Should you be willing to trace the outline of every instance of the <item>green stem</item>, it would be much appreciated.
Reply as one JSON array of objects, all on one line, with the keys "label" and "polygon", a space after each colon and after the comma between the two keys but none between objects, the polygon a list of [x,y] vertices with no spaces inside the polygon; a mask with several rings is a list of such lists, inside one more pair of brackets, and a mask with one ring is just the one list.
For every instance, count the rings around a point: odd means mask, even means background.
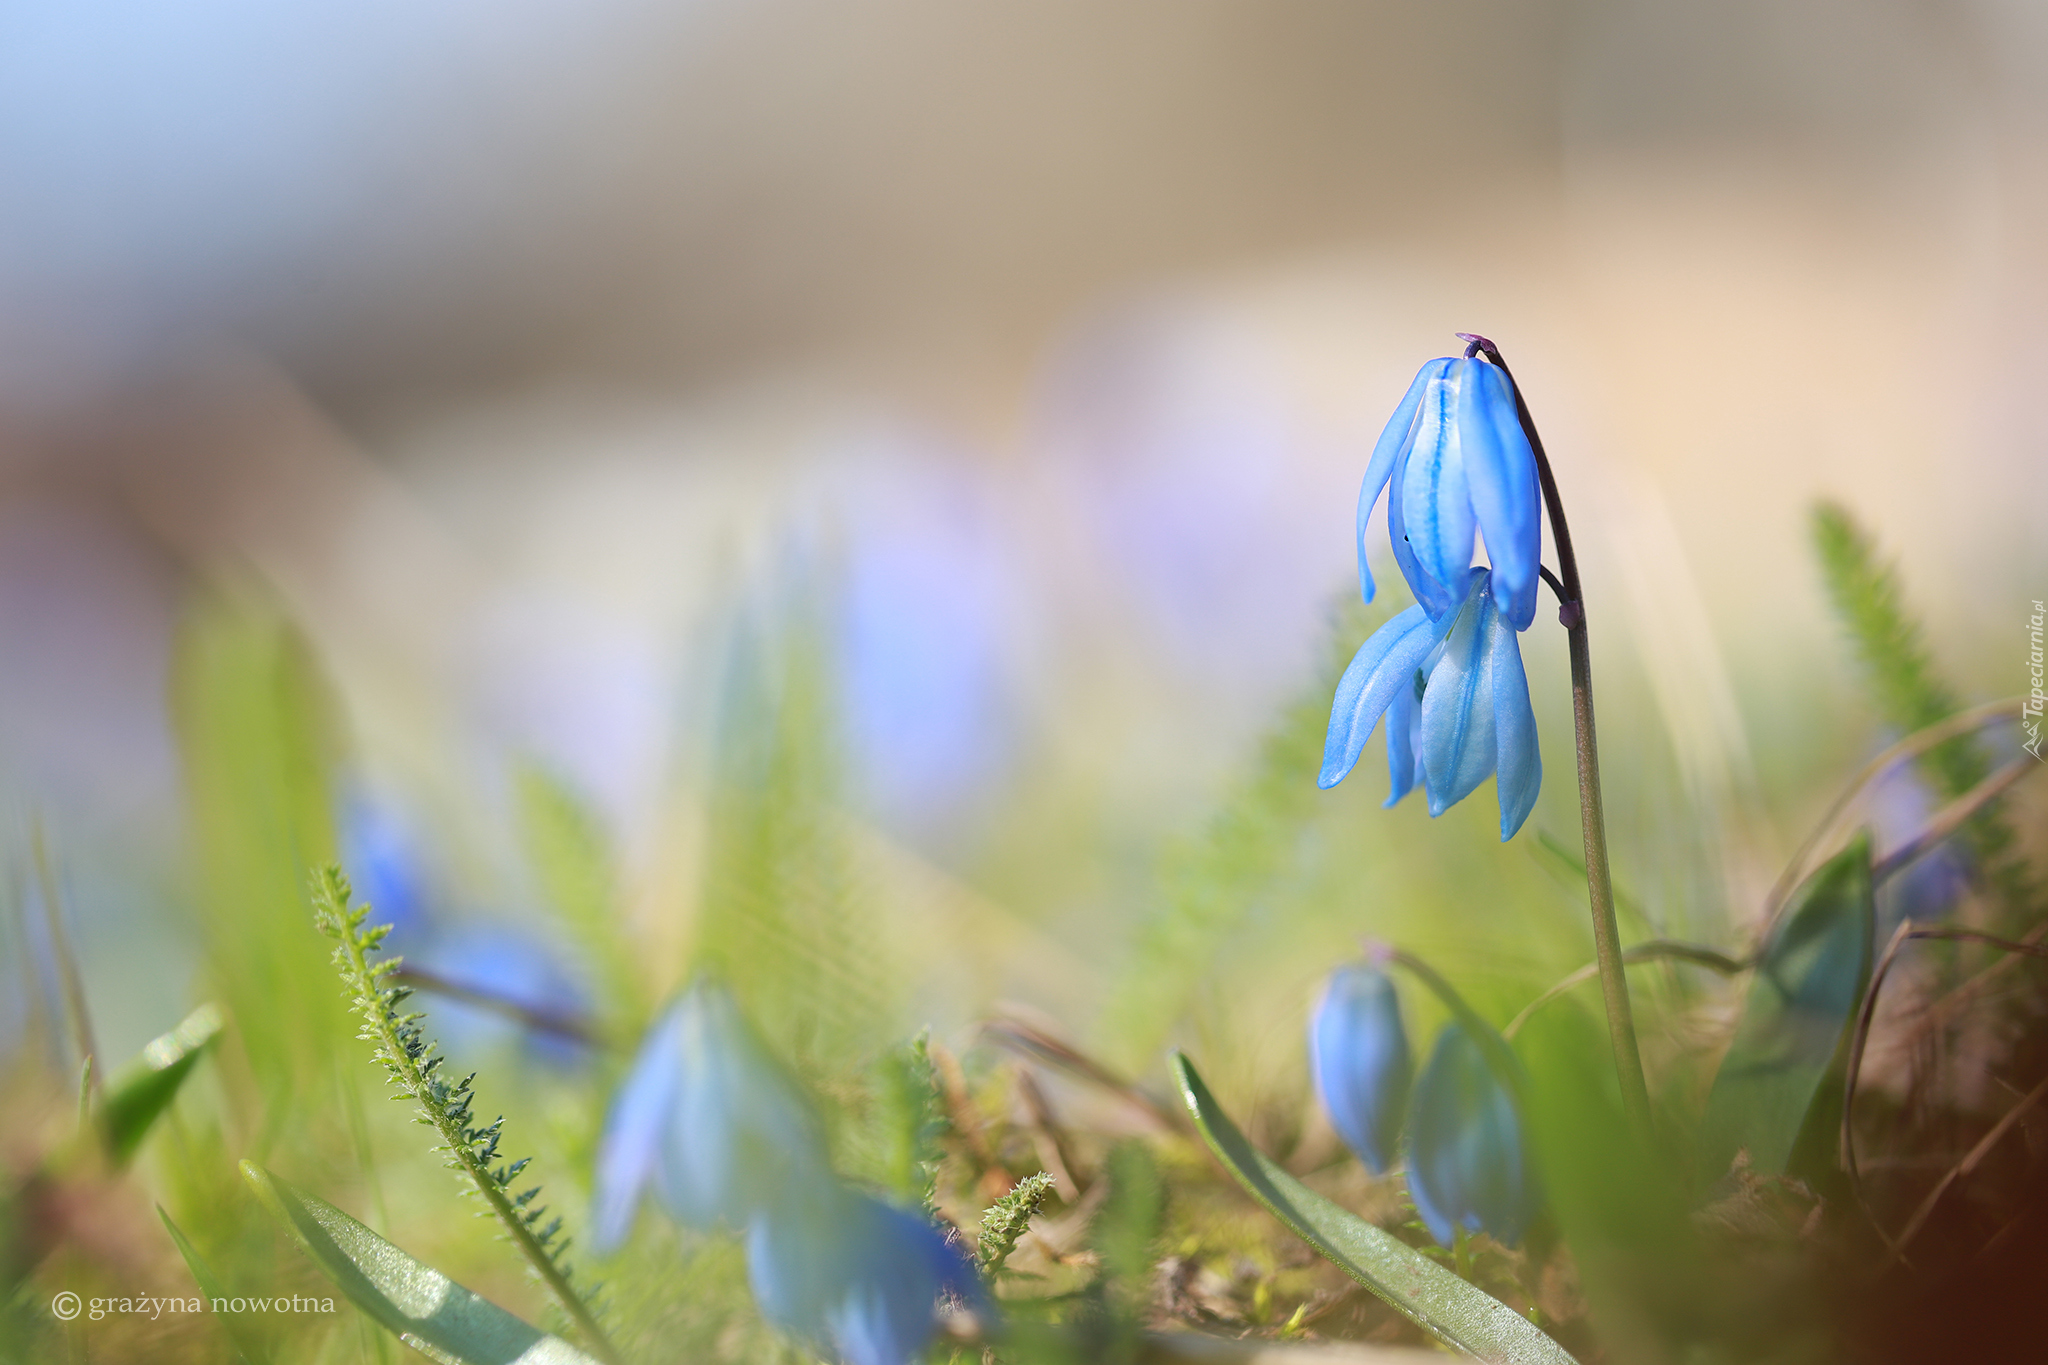
[{"label": "green stem", "polygon": [[620,1357],[586,1304],[478,1155],[463,1128],[444,1105],[433,1102],[430,1081],[398,1034],[398,1023],[366,956],[361,936],[346,925],[347,905],[343,896],[333,896],[344,927],[341,936],[361,1010],[375,1031],[378,1043],[401,1086],[409,1093],[440,1137],[453,1162],[471,1181],[524,1257],[597,1354],[607,1362],[616,1362]]},{"label": "green stem", "polygon": [[1640,1135],[1651,1133],[1650,1105],[1639,1050],[1616,919],[1599,774],[1589,641],[1582,589],[1568,524],[1548,457],[1520,389],[1505,362],[1490,341],[1471,343],[1507,376],[1516,401],[1518,419],[1531,444],[1558,558],[1562,590],[1559,617],[1568,637],[1585,862],[1596,956],[1623,1105]]}]

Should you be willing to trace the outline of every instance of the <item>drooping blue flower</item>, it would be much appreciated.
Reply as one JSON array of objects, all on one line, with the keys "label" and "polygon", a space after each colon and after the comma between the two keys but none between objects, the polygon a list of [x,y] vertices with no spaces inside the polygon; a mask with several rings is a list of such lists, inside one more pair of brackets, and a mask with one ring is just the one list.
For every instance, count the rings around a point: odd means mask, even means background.
[{"label": "drooping blue flower", "polygon": [[1445,1026],[1415,1088],[1408,1165],[1408,1188],[1421,1218],[1441,1246],[1452,1247],[1457,1229],[1488,1233],[1506,1245],[1517,1244],[1536,1215],[1538,1200],[1515,1097],[1466,1026],[1455,1021]]},{"label": "drooping blue flower", "polygon": [[1388,492],[1388,530],[1395,557],[1414,594],[1433,621],[1461,605],[1466,571],[1472,567],[1476,535],[1482,537],[1498,586],[1496,609],[1520,631],[1534,621],[1541,543],[1540,504],[1535,454],[1519,422],[1513,389],[1504,371],[1480,359],[1447,357],[1426,362],[1378,440],[1362,484],[1356,526],[1361,592],[1367,603],[1376,595],[1365,546],[1368,519],[1382,492]]},{"label": "drooping blue flower", "polygon": [[594,1243],[603,1250],[623,1241],[643,1191],[649,1183],[674,1219],[690,1227],[743,1226],[768,1205],[786,1199],[824,1198],[834,1187],[821,1128],[804,1094],[746,1022],[729,993],[715,982],[699,981],[668,1010],[649,1033],[612,1108],[600,1147],[594,1205]]},{"label": "drooping blue flower", "polygon": [[921,1358],[933,1333],[935,1310],[943,1294],[973,1305],[980,1303],[979,1279],[963,1255],[926,1219],[852,1190],[843,1189],[809,1201],[783,1200],[757,1214],[748,1227],[748,1275],[756,1302],[767,1319],[782,1330],[852,1365],[906,1365]]},{"label": "drooping blue flower", "polygon": [[1394,984],[1377,968],[1363,963],[1344,966],[1333,973],[1310,1023],[1309,1037],[1311,1068],[1321,1102],[1339,1136],[1373,1173],[1382,1174],[1393,1163],[1408,1105],[1413,1068]]},{"label": "drooping blue flower", "polygon": [[1517,635],[1510,621],[1494,608],[1491,571],[1467,570],[1467,589],[1458,611],[1433,620],[1421,605],[1401,612],[1368,638],[1342,676],[1334,698],[1319,786],[1327,789],[1343,779],[1355,765],[1382,714],[1388,717],[1388,749],[1391,789],[1387,804],[1398,802],[1419,780],[1425,785],[1433,817],[1474,791],[1489,776],[1496,776],[1502,840],[1512,838],[1532,810],[1541,782],[1540,751]]}]

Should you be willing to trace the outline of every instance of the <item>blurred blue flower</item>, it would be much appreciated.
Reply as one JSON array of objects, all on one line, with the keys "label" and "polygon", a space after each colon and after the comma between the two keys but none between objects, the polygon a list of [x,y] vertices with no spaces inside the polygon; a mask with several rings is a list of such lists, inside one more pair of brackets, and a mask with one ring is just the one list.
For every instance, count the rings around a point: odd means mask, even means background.
[{"label": "blurred blue flower", "polygon": [[1434,621],[1458,608],[1467,571],[1473,564],[1475,532],[1482,536],[1498,584],[1497,609],[1518,630],[1528,629],[1534,617],[1541,544],[1537,471],[1533,450],[1520,424],[1512,385],[1502,370],[1480,359],[1445,357],[1424,364],[1376,444],[1361,489],[1356,526],[1361,592],[1368,603],[1376,593],[1365,550],[1367,521],[1383,490],[1388,492],[1388,531],[1395,557],[1414,594]]},{"label": "blurred blue flower", "polygon": [[828,1199],[834,1187],[820,1123],[803,1093],[754,1032],[723,985],[702,980],[686,991],[649,1032],[614,1103],[600,1144],[593,1207],[593,1241],[601,1251],[620,1245],[629,1231],[642,1191],[651,1183],[661,1204],[679,1223],[702,1229],[723,1223],[738,1229],[774,1203]]},{"label": "blurred blue flower", "polygon": [[1394,1161],[1408,1104],[1413,1070],[1396,990],[1383,972],[1368,964],[1351,964],[1334,971],[1310,1023],[1309,1037],[1311,1068],[1321,1102],[1339,1136],[1373,1173],[1382,1174]]},{"label": "blurred blue flower", "polygon": [[1537,1196],[1514,1096],[1465,1025],[1452,1021],[1440,1033],[1430,1059],[1415,1088],[1408,1166],[1408,1188],[1423,1222],[1442,1246],[1453,1247],[1456,1230],[1483,1231],[1509,1246],[1518,1243],[1537,1212]]},{"label": "blurred blue flower", "polygon": [[830,1197],[801,1202],[788,1199],[755,1216],[748,1229],[748,1277],[760,1310],[778,1328],[852,1365],[904,1365],[921,1358],[934,1330],[935,1307],[943,1294],[979,1307],[981,1294],[978,1277],[966,1258],[925,1218],[843,1188]]},{"label": "blurred blue flower", "polygon": [[[560,944],[524,926],[499,919],[480,919],[441,927],[420,948],[406,954],[409,964],[474,997],[442,996],[432,1011],[443,1041],[457,1052],[472,1053],[516,1045],[537,1059],[560,1066],[576,1065],[588,1055],[575,1038],[589,1013],[589,995]],[[490,1006],[487,1001],[503,1002],[531,1020],[560,1022],[561,1031],[523,1024],[518,1016]]]},{"label": "blurred blue flower", "polygon": [[390,803],[374,798],[364,789],[353,786],[342,793],[338,836],[341,856],[359,901],[372,907],[374,923],[393,925],[393,951],[403,951],[429,924],[433,891],[428,862],[413,824]]},{"label": "blurred blue flower", "polygon": [[1334,698],[1319,786],[1329,789],[1350,773],[1382,714],[1387,714],[1391,806],[1422,780],[1433,817],[1467,796],[1489,776],[1496,776],[1502,840],[1510,839],[1527,819],[1540,788],[1541,766],[1536,729],[1516,633],[1500,611],[1492,609],[1492,573],[1473,568],[1461,609],[1433,621],[1422,605],[1405,609],[1368,638],[1342,676]]}]

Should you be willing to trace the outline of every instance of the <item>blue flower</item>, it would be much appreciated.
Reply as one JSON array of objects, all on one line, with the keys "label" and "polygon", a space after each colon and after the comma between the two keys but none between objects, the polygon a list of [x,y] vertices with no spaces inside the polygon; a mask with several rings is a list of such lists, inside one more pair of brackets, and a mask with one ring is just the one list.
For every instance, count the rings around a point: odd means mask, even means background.
[{"label": "blue flower", "polygon": [[757,1304],[767,1319],[782,1330],[853,1365],[905,1365],[921,1358],[933,1332],[935,1308],[942,1295],[978,1304],[980,1283],[965,1257],[926,1219],[844,1188],[832,1196],[808,1202],[787,1201],[757,1215],[748,1227],[748,1274]]},{"label": "blue flower", "polygon": [[1456,609],[1464,598],[1465,575],[1473,562],[1475,534],[1482,535],[1497,583],[1496,608],[1520,631],[1534,620],[1541,542],[1538,478],[1534,453],[1518,417],[1513,388],[1503,370],[1477,358],[1432,359],[1422,367],[1375,446],[1361,489],[1356,528],[1362,597],[1369,603],[1376,593],[1365,550],[1366,523],[1382,492],[1388,490],[1388,530],[1396,560],[1416,597],[1434,622]]},{"label": "blue flower", "polygon": [[753,1031],[724,987],[706,980],[691,987],[649,1032],[609,1115],[597,1161],[593,1240],[600,1250],[618,1246],[629,1231],[642,1192],[650,1182],[662,1204],[676,1220],[691,1227],[744,1226],[759,1212],[777,1201],[825,1197],[834,1187],[820,1124],[802,1092]]},{"label": "blue flower", "polygon": [[1309,1034],[1311,1068],[1323,1107],[1343,1142],[1376,1174],[1381,1174],[1394,1162],[1414,1074],[1397,995],[1386,975],[1371,965],[1353,964],[1334,971],[1312,1019]]},{"label": "blue flower", "polygon": [[1460,609],[1433,620],[1423,605],[1405,609],[1367,639],[1339,681],[1333,704],[1319,786],[1329,789],[1350,773],[1381,716],[1387,714],[1391,806],[1422,781],[1434,817],[1475,790],[1489,776],[1496,776],[1502,840],[1510,839],[1527,819],[1540,788],[1541,764],[1533,713],[1515,629],[1493,604],[1492,572],[1473,568]]},{"label": "blue flower", "polygon": [[1408,1168],[1408,1188],[1423,1221],[1441,1246],[1452,1247],[1457,1229],[1488,1233],[1506,1245],[1517,1244],[1537,1212],[1537,1189],[1528,1163],[1515,1098],[1464,1024],[1454,1022],[1444,1027],[1415,1090]]}]

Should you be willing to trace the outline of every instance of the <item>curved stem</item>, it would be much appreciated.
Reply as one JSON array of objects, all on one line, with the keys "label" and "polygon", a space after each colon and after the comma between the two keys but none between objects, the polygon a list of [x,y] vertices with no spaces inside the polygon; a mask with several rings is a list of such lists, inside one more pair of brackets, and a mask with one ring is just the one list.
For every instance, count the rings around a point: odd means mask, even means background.
[{"label": "curved stem", "polygon": [[[1674,960],[1688,962],[1724,975],[1738,974],[1753,965],[1748,959],[1736,959],[1709,947],[1673,940],[1651,940],[1630,946],[1622,952],[1622,960],[1626,966],[1660,960]],[[1539,1009],[1598,975],[1598,963],[1593,963],[1575,970],[1546,990],[1527,1005],[1500,1031],[1504,1039],[1511,1040]]]},{"label": "curved stem", "polygon": [[1438,997],[1485,1055],[1498,1075],[1520,1098],[1522,1090],[1522,1070],[1518,1060],[1506,1045],[1504,1039],[1462,996],[1446,979],[1425,961],[1404,950],[1384,944],[1367,944],[1368,956],[1401,966],[1410,972]]},{"label": "curved stem", "polygon": [[1518,419],[1531,445],[1559,565],[1560,620],[1568,637],[1584,851],[1596,958],[1623,1104],[1640,1135],[1652,1133],[1649,1103],[1616,920],[1600,784],[1589,644],[1581,583],[1569,527],[1546,451],[1518,384],[1496,347],[1484,338],[1464,338],[1505,374],[1514,393]]},{"label": "curved stem", "polygon": [[1971,708],[1903,738],[1870,760],[1847,784],[1792,857],[1766,899],[1762,918],[1766,927],[1773,923],[1780,907],[1805,874],[1815,852],[1841,822],[1841,818],[1873,783],[1898,765],[1960,735],[1997,722],[2019,718],[2025,699],[2014,697]]}]

